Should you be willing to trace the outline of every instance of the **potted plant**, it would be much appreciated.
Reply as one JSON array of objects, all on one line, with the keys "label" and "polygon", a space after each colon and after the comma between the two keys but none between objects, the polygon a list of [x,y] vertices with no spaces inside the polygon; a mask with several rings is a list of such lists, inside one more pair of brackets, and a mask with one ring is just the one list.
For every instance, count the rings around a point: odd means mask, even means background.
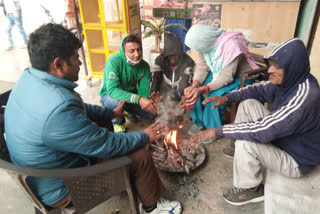
[{"label": "potted plant", "polygon": [[182,29],[187,31],[187,29],[184,24],[166,24],[166,20],[162,18],[161,20],[157,21],[151,18],[153,20],[151,21],[145,20],[141,20],[141,23],[144,27],[144,32],[143,30],[144,35],[143,38],[147,38],[153,35],[154,35],[155,39],[155,46],[153,50],[151,50],[151,52],[156,53],[161,53],[160,44],[162,37],[163,33],[165,35],[170,34],[176,36],[175,34],[169,31],[168,30],[169,27],[173,26],[177,27],[181,27]]}]

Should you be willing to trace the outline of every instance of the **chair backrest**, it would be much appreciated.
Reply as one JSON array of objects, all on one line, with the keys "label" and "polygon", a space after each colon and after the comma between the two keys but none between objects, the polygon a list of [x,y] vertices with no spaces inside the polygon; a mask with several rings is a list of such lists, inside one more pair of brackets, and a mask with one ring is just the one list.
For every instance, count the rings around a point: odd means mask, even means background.
[{"label": "chair backrest", "polygon": [[5,107],[4,107],[7,103],[11,90],[10,91],[0,94],[0,159],[10,162],[11,162],[5,139],[4,121],[4,113]]},{"label": "chair backrest", "polygon": [[[134,190],[131,185],[129,175],[129,164],[111,171],[106,172],[102,174],[98,174],[95,176],[84,176],[65,178],[64,181],[71,196],[74,205],[78,213],[84,213],[118,193],[123,191],[127,191],[132,213],[138,213],[137,199]],[[35,208],[36,213],[46,214],[51,212],[56,213],[55,209],[51,209],[43,204],[32,191],[29,187],[26,181],[27,176],[18,172],[20,171],[15,171],[15,165],[7,163],[5,168],[11,168],[8,164],[13,166],[11,171],[7,171],[10,176],[20,188]],[[4,136],[4,118],[1,116],[1,132],[0,136],[1,142],[1,155],[0,166],[4,162],[10,162],[10,159]],[[87,170],[92,170],[89,166]],[[0,171],[4,168],[0,167]]]},{"label": "chair backrest", "polygon": [[[18,173],[8,172],[8,174],[13,180],[20,188],[28,199],[32,202],[33,206],[39,211],[41,211],[37,213],[41,213],[45,214],[49,212],[48,211],[45,205],[43,205],[33,193],[29,187],[26,181],[27,176]],[[11,161],[7,147],[5,138],[4,121],[4,116],[2,113],[0,116],[0,161],[4,161],[11,162]]]},{"label": "chair backrest", "polygon": [[[64,180],[76,209],[77,209],[77,213],[83,213],[91,209],[114,195],[126,190],[128,194],[132,213],[138,213],[137,199],[130,182],[129,169],[129,165],[128,164],[114,170],[94,176],[66,178]],[[43,204],[32,191],[29,187],[26,181],[27,175],[16,170],[15,165],[11,163],[11,161],[6,143],[4,125],[4,115],[0,113],[0,170],[5,170],[20,188],[33,205],[35,208],[36,213],[43,213],[41,214],[54,213],[59,209],[51,209]],[[88,167],[88,171],[93,167]]]},{"label": "chair backrest", "polygon": [[0,114],[0,159],[10,162],[11,162],[11,161],[7,147],[5,139],[4,122],[4,114]]}]

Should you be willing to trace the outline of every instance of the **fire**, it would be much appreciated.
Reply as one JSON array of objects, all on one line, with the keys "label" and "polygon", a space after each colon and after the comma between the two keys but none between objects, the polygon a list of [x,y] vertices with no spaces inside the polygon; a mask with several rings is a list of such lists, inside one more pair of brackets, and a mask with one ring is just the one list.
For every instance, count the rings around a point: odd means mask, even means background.
[{"label": "fire", "polygon": [[177,150],[178,150],[177,137],[177,130],[173,130],[175,129],[171,130],[167,136],[165,137],[164,142],[167,149],[168,151],[168,143],[170,143],[174,145],[176,149]]}]

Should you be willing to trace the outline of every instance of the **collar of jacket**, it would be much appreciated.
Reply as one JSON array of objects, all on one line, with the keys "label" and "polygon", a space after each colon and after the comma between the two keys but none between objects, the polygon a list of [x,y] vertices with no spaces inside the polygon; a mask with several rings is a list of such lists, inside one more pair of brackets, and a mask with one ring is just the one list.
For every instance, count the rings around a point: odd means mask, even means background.
[{"label": "collar of jacket", "polygon": [[73,90],[74,88],[78,86],[79,85],[71,81],[67,80],[64,79],[53,75],[45,71],[43,71],[30,67],[31,68],[27,68],[26,71],[31,72],[29,73],[41,79],[46,81],[51,82],[54,84],[59,85],[66,88]]}]

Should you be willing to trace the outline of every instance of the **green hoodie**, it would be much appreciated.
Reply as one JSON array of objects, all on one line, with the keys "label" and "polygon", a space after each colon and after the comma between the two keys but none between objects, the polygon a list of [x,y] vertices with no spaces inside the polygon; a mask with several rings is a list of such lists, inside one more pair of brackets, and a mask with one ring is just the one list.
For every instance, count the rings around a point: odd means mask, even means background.
[{"label": "green hoodie", "polygon": [[140,96],[147,98],[149,97],[150,85],[150,68],[147,62],[142,59],[137,65],[133,66],[129,65],[126,60],[124,49],[122,45],[124,40],[127,36],[122,39],[121,43],[120,52],[111,56],[107,61],[105,67],[102,84],[99,93],[100,97],[101,96],[106,94],[111,97],[120,100],[124,100],[130,103],[136,103],[138,104]]}]

